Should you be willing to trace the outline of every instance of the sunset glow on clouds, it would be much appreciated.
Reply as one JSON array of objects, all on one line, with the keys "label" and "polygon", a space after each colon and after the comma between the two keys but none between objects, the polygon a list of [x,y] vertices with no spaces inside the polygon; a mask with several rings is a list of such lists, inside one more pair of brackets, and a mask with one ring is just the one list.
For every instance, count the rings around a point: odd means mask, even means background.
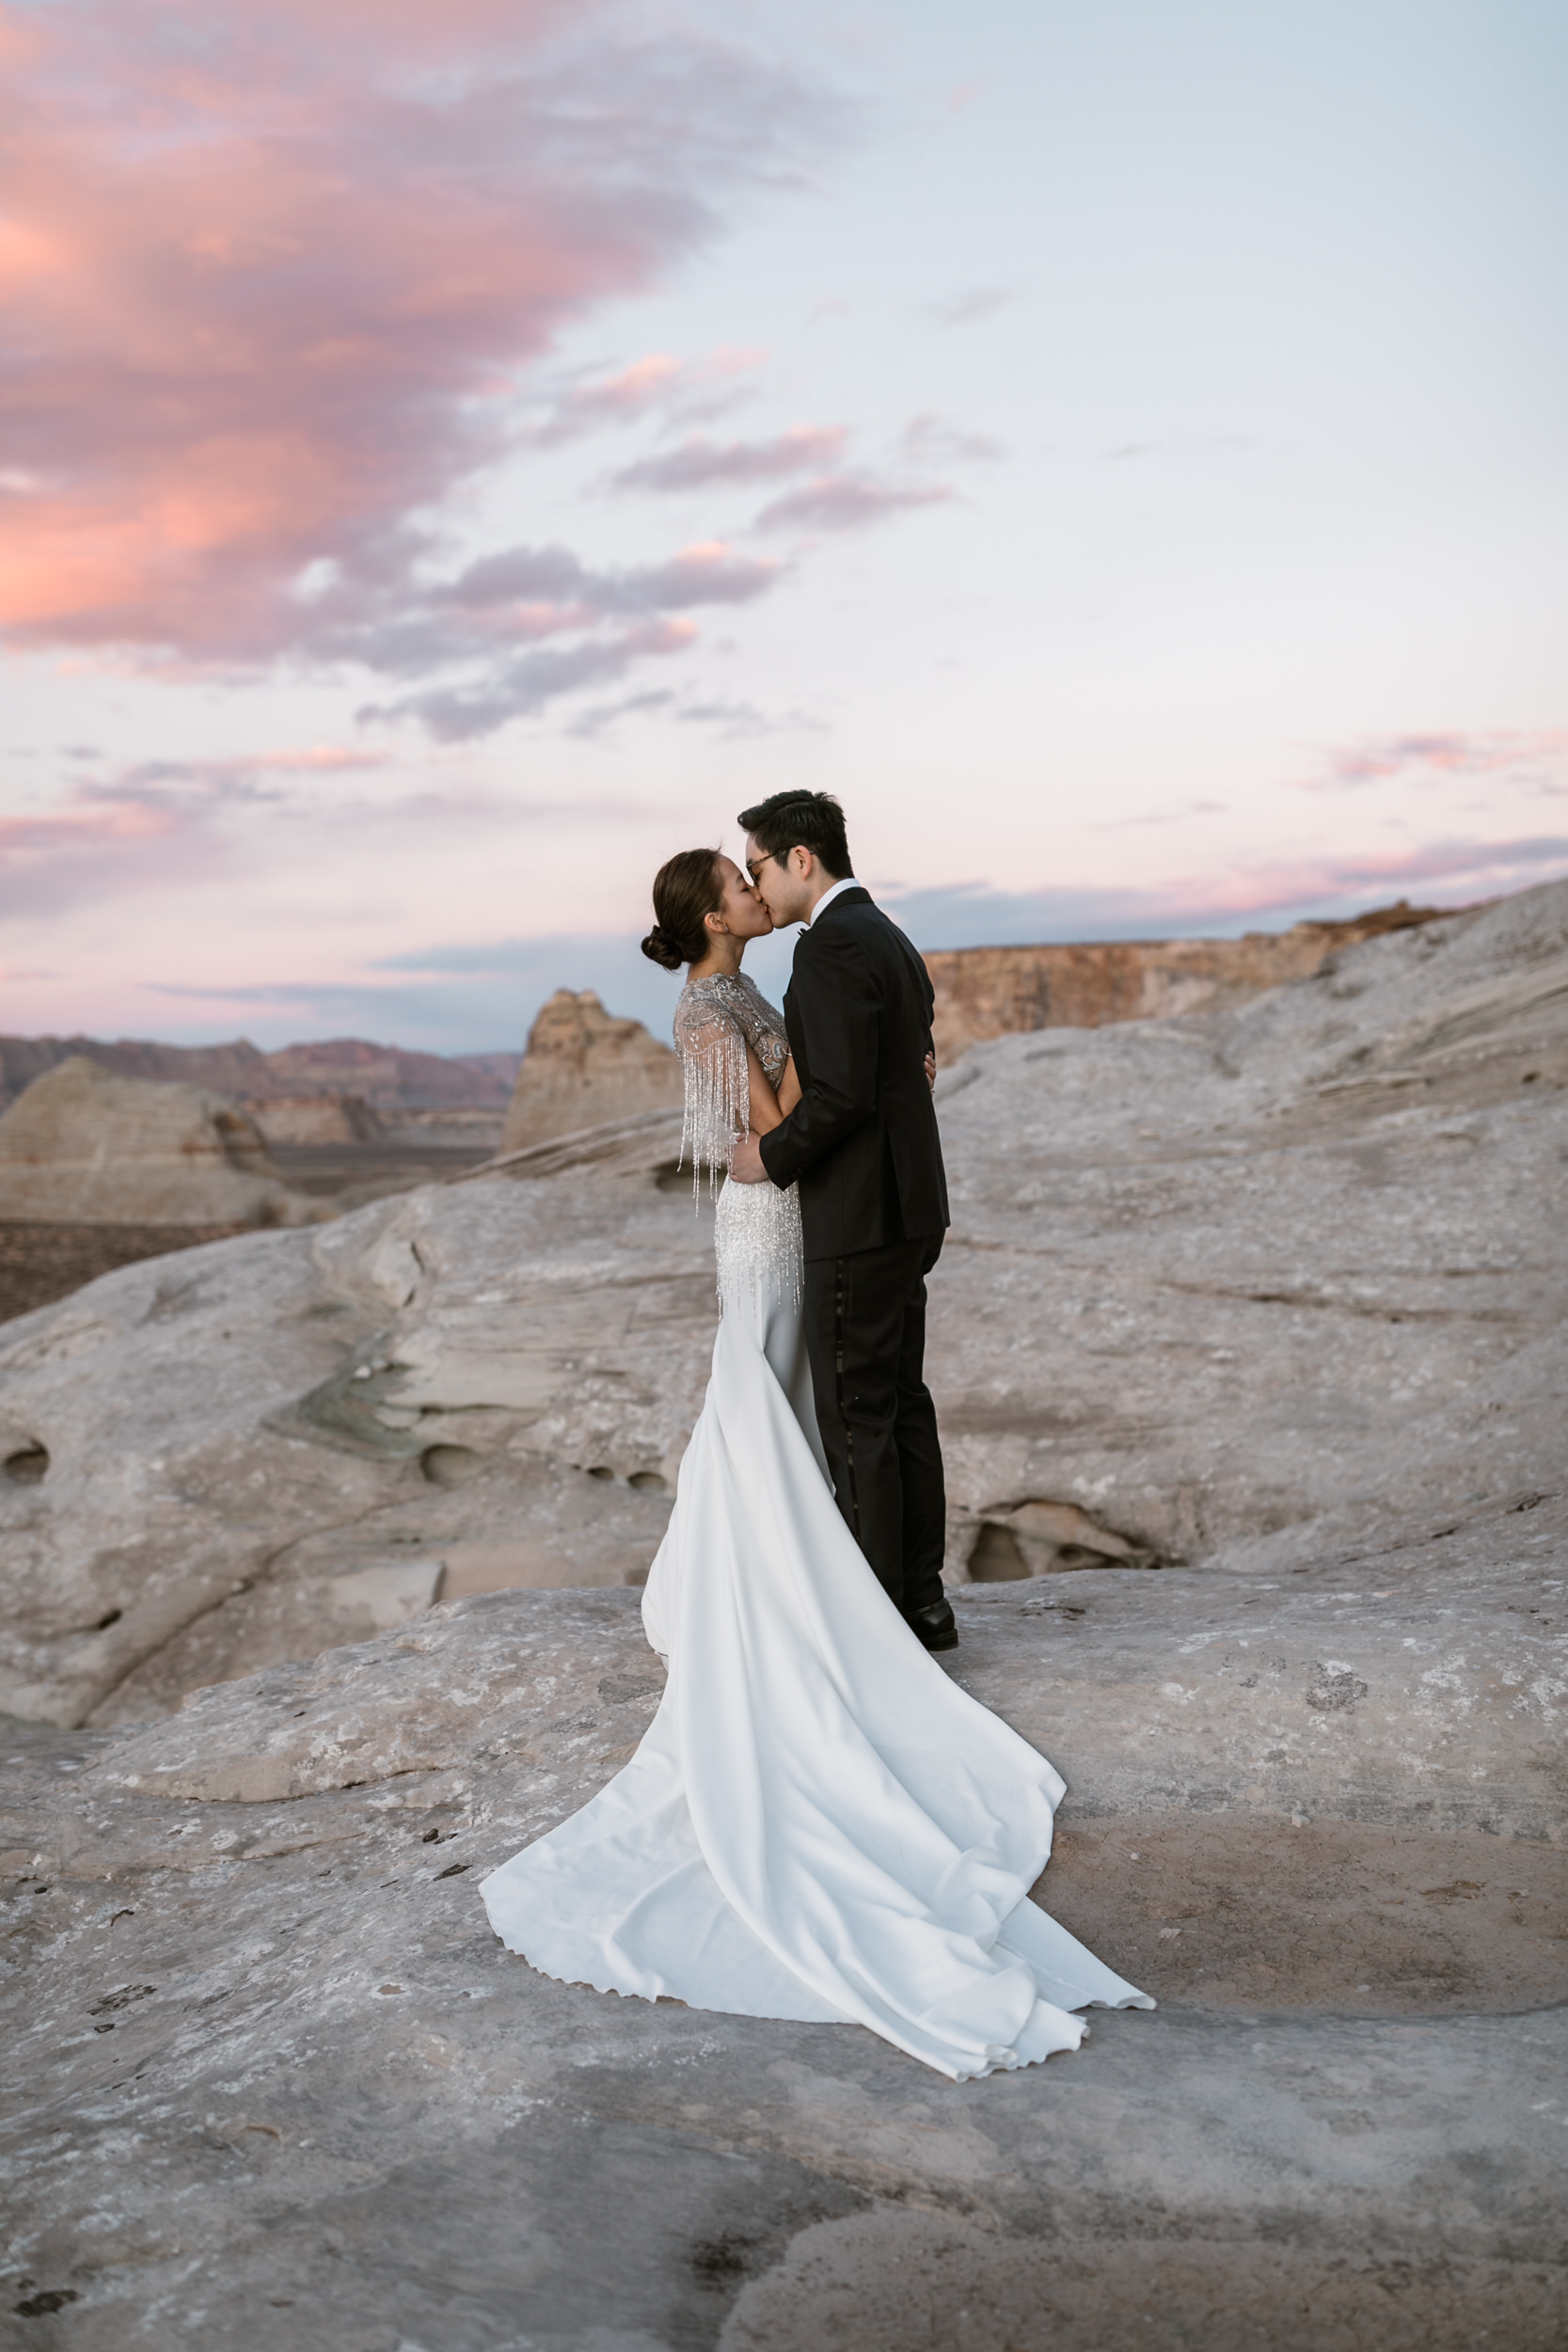
[{"label": "sunset glow on clouds", "polygon": [[[735,54],[695,42],[608,46],[589,62],[549,40],[586,9],[472,0],[429,8],[232,0],[182,18],[164,6],[114,4],[8,12],[4,24],[9,118],[0,278],[13,351],[0,410],[7,457],[0,618],[13,643],[135,646],[200,660],[337,649],[343,628],[393,609],[439,553],[439,535],[418,516],[509,444],[508,405],[517,379],[568,320],[595,304],[640,290],[709,229],[708,186],[783,157],[801,109]],[[301,593],[302,576],[334,566],[328,594]]]},{"label": "sunset glow on clouds", "polygon": [[841,791],[863,870],[926,943],[1241,926],[1422,893],[1453,903],[1568,869],[1568,698],[1562,691],[1562,389],[1560,27],[1525,0],[1431,13],[1402,0],[1375,36],[1344,0],[1289,25],[1212,0],[1190,8],[905,10],[860,19],[711,8],[668,22],[587,0],[37,0],[0,8],[0,891],[8,1028],[284,1036],[345,1025],[452,1047],[516,1043],[551,975],[657,1016],[668,992],[630,953],[654,865],[785,782]]}]

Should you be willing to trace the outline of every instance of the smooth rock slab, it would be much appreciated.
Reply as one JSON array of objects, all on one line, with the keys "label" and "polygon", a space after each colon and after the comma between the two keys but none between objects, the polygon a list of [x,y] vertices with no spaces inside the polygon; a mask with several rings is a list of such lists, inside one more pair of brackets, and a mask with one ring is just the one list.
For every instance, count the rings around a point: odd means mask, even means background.
[{"label": "smooth rock slab", "polygon": [[300,1224],[317,1214],[311,1203],[284,1184],[268,1157],[263,1136],[245,1109],[194,1085],[120,1076],[78,1055],[36,1078],[0,1117],[0,1216],[6,1218],[186,1226]]},{"label": "smooth rock slab", "polygon": [[[1038,1894],[1162,1999],[1155,2015],[1096,2013],[1085,2050],[1017,2075],[950,2086],[861,2031],[720,2017],[553,1984],[496,1944],[474,1892],[481,1874],[599,1787],[641,1736],[661,1685],[628,1592],[498,1595],[445,1607],[375,1642],[197,1696],[175,1719],[118,1733],[15,1730],[3,1837],[15,1926],[6,1941],[7,2307],[28,2343],[99,2348],[194,2342],[270,2352],[686,2352],[686,2347],[1047,2346],[1467,2346],[1483,2337],[1535,2352],[1560,2340],[1568,2248],[1560,1847],[1434,1823],[1386,1723],[1346,1749],[1362,1708],[1314,1709],[1288,1677],[1271,1704],[1305,1728],[1287,1810],[1250,1791],[1244,1741],[1201,1756],[1203,1805],[1183,1802],[1183,1761],[1168,1760],[1158,1804],[1126,1761],[1129,1722],[1101,1695],[1123,1688],[1128,1662],[1215,1630],[1204,1579],[1110,1571],[1052,1581],[1085,1615],[1039,1611],[1040,1584],[976,1593],[963,1607],[962,1678],[1068,1766],[1062,1849]],[[1528,1695],[1544,1679],[1530,1609],[1554,1611],[1563,1529],[1546,1503],[1472,1528],[1461,1583],[1487,1632],[1497,1692]],[[1394,1547],[1366,1564],[1379,1613],[1356,1629],[1361,1677],[1375,1691],[1431,1620],[1428,1584]],[[1333,1562],[1279,1588],[1235,1579],[1274,1656],[1308,1659],[1349,1603]],[[1403,1936],[1384,1980],[1348,1984],[1332,1963],[1381,1943]],[[1526,1750],[1508,1800],[1528,1814],[1536,1769]],[[75,2300],[23,2320],[17,2307],[69,2293]],[[1460,1691],[1480,1727],[1497,1701]]]}]

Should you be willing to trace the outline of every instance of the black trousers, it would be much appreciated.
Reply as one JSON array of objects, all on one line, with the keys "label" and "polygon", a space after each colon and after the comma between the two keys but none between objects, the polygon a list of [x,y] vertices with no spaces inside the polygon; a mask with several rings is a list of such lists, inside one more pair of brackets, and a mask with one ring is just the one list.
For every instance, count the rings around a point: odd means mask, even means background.
[{"label": "black trousers", "polygon": [[941,1600],[945,1523],[944,1478],[934,1406],[923,1376],[927,1275],[941,1254],[942,1233],[831,1259],[807,1261],[804,1267],[804,1324],[817,1422],[842,1517],[891,1599],[907,1613]]}]

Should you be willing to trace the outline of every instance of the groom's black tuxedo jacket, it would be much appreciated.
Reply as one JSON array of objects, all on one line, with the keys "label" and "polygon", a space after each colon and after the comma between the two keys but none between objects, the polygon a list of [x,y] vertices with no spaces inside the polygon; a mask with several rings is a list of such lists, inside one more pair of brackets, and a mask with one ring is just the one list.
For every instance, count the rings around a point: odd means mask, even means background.
[{"label": "groom's black tuxedo jacket", "polygon": [[930,1046],[934,994],[927,968],[911,943],[858,884],[836,898],[800,937],[784,1008],[788,1039],[802,1091],[800,1104],[759,1144],[764,1166],[776,1186],[799,1182],[806,1259],[831,1258],[941,1232],[950,1220],[936,1116],[922,1062]]}]

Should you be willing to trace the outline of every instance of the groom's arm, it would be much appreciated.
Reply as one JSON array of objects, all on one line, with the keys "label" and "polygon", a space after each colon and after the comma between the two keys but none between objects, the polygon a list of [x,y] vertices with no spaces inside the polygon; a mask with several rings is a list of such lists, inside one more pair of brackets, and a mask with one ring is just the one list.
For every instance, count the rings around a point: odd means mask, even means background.
[{"label": "groom's arm", "polygon": [[809,1078],[797,1107],[760,1141],[761,1165],[776,1186],[784,1188],[876,1113],[881,991],[870,959],[844,927],[835,923],[811,942],[808,955],[798,954],[792,986],[796,1013],[803,1032]]}]

